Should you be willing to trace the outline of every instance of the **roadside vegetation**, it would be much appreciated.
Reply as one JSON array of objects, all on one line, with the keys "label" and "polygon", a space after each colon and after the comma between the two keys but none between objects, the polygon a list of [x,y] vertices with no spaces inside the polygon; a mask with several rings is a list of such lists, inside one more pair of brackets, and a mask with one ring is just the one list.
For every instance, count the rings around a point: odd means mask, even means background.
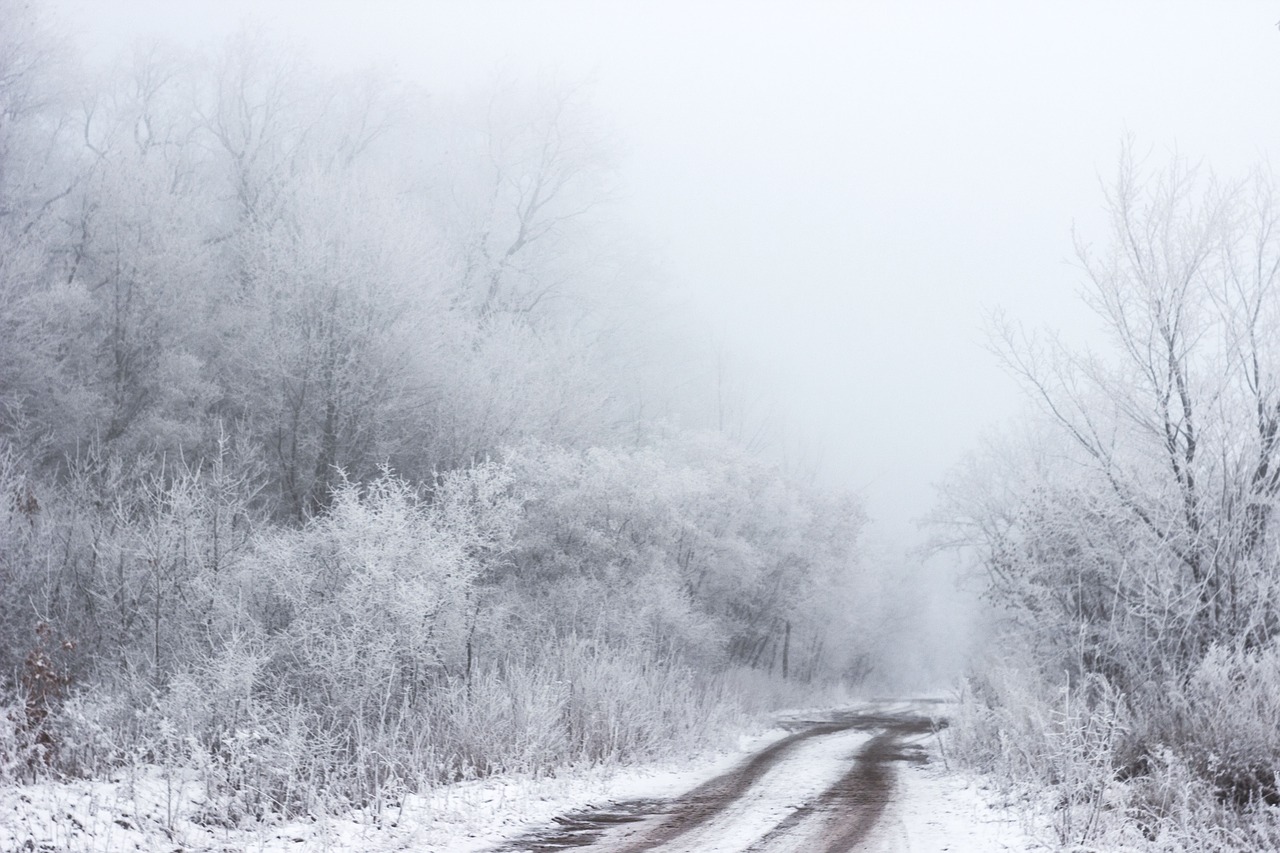
[{"label": "roadside vegetation", "polygon": [[760,454],[767,430],[647,291],[649,270],[612,220],[612,153],[581,91],[507,84],[474,95],[430,94],[379,76],[336,76],[246,32],[204,56],[148,44],[90,74],[45,25],[35,4],[1,0],[0,38],[0,785],[154,772],[198,784],[199,821],[214,825],[385,807],[409,792],[500,773],[557,774],[568,768],[639,762],[714,746],[765,707],[863,679],[871,664],[875,610],[858,592],[863,515],[855,499],[818,489]]},{"label": "roadside vegetation", "polygon": [[1229,182],[1180,160],[1154,165],[1129,147],[1104,195],[1111,231],[1096,242],[1077,238],[1083,297],[1099,319],[1099,334],[1090,346],[1071,345],[1051,333],[1029,332],[1002,318],[995,323],[995,349],[1034,401],[1034,414],[988,442],[946,483],[938,516],[940,540],[967,553],[986,590],[993,624],[991,651],[969,680],[953,739],[955,753],[1008,781],[1065,848],[1253,851],[1280,847],[1280,644],[1280,555],[1276,510],[1280,481],[1280,211],[1274,177],[1264,168],[1242,180]]}]

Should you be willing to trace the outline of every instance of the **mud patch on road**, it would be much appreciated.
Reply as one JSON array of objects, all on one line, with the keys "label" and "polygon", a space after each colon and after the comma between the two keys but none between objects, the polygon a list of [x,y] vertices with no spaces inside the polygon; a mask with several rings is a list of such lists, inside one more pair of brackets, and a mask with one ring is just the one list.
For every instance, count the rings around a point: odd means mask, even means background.
[{"label": "mud patch on road", "polygon": [[541,831],[525,837],[501,849],[505,851],[526,851],[530,853],[545,853],[586,847],[593,844],[608,832],[620,826],[638,822],[661,812],[670,805],[666,800],[634,800],[620,803],[612,803],[605,807],[591,807],[554,818],[555,828]]},{"label": "mud patch on road", "polygon": [[824,812],[828,827],[825,833],[825,853],[847,853],[867,838],[892,799],[895,777],[890,764],[896,761],[925,762],[926,756],[921,746],[904,742],[905,737],[928,734],[936,728],[930,719],[921,717],[904,717],[888,725],[860,751],[850,772],[822,796],[818,809]]}]

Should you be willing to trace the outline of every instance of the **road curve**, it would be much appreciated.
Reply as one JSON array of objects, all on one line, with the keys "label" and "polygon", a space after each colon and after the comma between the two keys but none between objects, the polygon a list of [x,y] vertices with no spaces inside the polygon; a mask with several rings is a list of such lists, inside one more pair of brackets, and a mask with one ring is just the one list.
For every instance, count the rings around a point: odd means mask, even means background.
[{"label": "road curve", "polygon": [[921,742],[937,725],[918,702],[831,712],[803,720],[782,722],[792,733],[751,756],[731,770],[673,800],[620,802],[556,818],[555,825],[503,845],[497,853],[548,853],[567,850],[599,853],[846,853],[863,849],[894,794],[897,762],[925,760]]}]

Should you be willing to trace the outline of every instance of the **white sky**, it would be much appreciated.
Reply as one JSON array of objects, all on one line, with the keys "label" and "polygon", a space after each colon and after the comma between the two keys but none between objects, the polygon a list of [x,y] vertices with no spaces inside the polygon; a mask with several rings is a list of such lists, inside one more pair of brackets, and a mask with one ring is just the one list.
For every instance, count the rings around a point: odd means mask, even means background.
[{"label": "white sky", "polygon": [[59,0],[54,4],[89,40],[112,49],[140,34],[189,41],[224,36],[247,17],[308,47],[319,62],[338,68],[376,64],[437,90],[454,91],[505,73],[596,80],[596,104],[622,137],[627,205],[638,229],[664,251],[666,266],[708,317],[709,331],[777,374],[790,426],[821,441],[829,480],[862,489],[882,538],[914,539],[911,519],[930,510],[931,487],[988,426],[1012,416],[1020,405],[1018,392],[983,348],[984,313],[997,305],[1029,323],[1085,327],[1073,294],[1078,278],[1070,264],[1072,223],[1100,238],[1098,174],[1111,174],[1125,132],[1160,160],[1175,149],[1233,175],[1269,154],[1280,137],[1280,3],[1247,0],[1138,2],[725,2],[435,2],[404,0]]}]

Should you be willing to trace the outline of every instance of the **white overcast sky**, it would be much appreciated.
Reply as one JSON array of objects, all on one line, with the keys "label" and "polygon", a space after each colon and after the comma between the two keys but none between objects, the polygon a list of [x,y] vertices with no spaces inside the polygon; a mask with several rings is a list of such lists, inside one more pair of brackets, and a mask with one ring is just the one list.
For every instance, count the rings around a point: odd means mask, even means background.
[{"label": "white overcast sky", "polygon": [[110,50],[143,35],[189,42],[222,38],[247,18],[308,48],[318,62],[338,69],[376,65],[440,91],[453,92],[488,81],[495,73],[595,80],[595,102],[622,139],[625,203],[638,230],[659,247],[676,282],[706,314],[709,333],[768,366],[779,378],[788,424],[823,444],[827,479],[862,490],[882,537],[913,538],[911,520],[929,511],[932,484],[974,443],[981,430],[1015,415],[1021,397],[983,347],[985,312],[997,306],[1030,323],[1084,328],[1070,259],[1072,225],[1099,237],[1099,174],[1110,174],[1126,132],[1159,161],[1175,150],[1234,175],[1271,154],[1280,138],[1280,3],[1242,0],[1139,2],[670,2],[430,2],[419,0],[56,0],[54,7],[92,44]]}]

